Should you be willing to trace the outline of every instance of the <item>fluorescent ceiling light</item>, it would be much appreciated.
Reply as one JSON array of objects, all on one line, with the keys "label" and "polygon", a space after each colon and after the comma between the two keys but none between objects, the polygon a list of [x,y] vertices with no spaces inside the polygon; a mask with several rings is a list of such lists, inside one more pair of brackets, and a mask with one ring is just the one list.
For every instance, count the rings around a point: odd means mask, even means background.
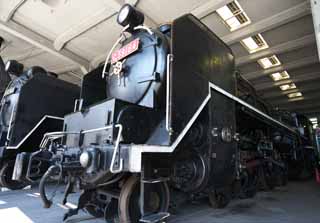
[{"label": "fluorescent ceiling light", "polygon": [[283,92],[284,91],[294,89],[296,88],[296,85],[293,83],[289,84],[281,85],[280,88]]},{"label": "fluorescent ceiling light", "polygon": [[248,17],[238,2],[238,1],[234,0],[236,1],[231,2],[224,6],[220,8],[216,11],[223,21],[228,27],[231,30],[229,31],[234,31],[242,27],[251,23],[250,19]]},{"label": "fluorescent ceiling light", "polygon": [[294,92],[296,93],[292,93],[288,94],[289,99],[290,98],[301,97],[302,95],[302,93],[300,92]]},{"label": "fluorescent ceiling light", "polygon": [[287,71],[282,71],[284,72],[279,72],[271,74],[271,78],[275,81],[286,80],[284,79],[289,79],[290,77]]},{"label": "fluorescent ceiling light", "polygon": [[272,55],[274,56],[263,58],[258,60],[258,62],[262,67],[262,68],[266,69],[277,66],[281,65],[281,63],[277,57],[276,55]]},{"label": "fluorescent ceiling light", "polygon": [[247,49],[249,53],[254,53],[267,48],[269,47],[265,40],[264,39],[261,34],[258,34],[251,37],[246,38],[242,40],[241,39],[241,44]]},{"label": "fluorescent ceiling light", "polygon": [[319,120],[315,117],[313,118],[308,119],[312,122],[317,122]]}]

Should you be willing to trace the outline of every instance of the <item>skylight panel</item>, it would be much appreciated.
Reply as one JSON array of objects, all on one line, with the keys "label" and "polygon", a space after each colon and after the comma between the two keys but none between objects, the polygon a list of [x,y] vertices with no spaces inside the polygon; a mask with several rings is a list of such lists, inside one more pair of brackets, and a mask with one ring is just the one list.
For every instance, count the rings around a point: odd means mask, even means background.
[{"label": "skylight panel", "polygon": [[231,30],[229,31],[234,31],[242,27],[251,23],[250,19],[249,18],[243,10],[239,3],[236,0],[222,7],[216,11],[217,13],[228,27]]},{"label": "skylight panel", "polygon": [[294,89],[296,89],[296,85],[293,83],[289,84],[281,85],[280,88],[283,92],[284,91]]},{"label": "skylight panel", "polygon": [[308,119],[312,122],[313,122],[317,123],[318,121],[319,120],[315,117],[313,118]]},{"label": "skylight panel", "polygon": [[302,93],[300,92],[294,92],[296,93],[292,93],[288,94],[288,97],[291,98],[302,97]]},{"label": "skylight panel", "polygon": [[264,39],[261,34],[258,34],[251,37],[246,38],[242,40],[241,39],[241,44],[247,49],[249,53],[254,53],[267,48],[269,47],[265,40]]},{"label": "skylight panel", "polygon": [[311,118],[309,119],[313,126],[313,128],[317,128],[318,126],[318,120],[315,116],[314,118]]},{"label": "skylight panel", "polygon": [[258,60],[258,63],[263,67],[261,68],[266,69],[281,65],[281,63],[277,57],[276,55],[272,55],[274,56],[263,58]]},{"label": "skylight panel", "polygon": [[280,72],[274,73],[270,75],[271,77],[275,82],[283,80],[290,79],[290,76],[287,71],[282,71],[284,72]]}]

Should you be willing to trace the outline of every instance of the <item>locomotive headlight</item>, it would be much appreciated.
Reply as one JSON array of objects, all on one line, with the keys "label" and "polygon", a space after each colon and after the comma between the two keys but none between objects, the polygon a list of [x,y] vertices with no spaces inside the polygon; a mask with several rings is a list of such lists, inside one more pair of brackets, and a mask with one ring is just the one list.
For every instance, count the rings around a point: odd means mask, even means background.
[{"label": "locomotive headlight", "polygon": [[5,71],[8,72],[11,65],[11,61],[8,61],[5,66]]},{"label": "locomotive headlight", "polygon": [[131,27],[129,28],[133,28],[144,23],[144,17],[143,13],[142,13],[129,4],[126,4],[120,9],[117,19],[118,24],[119,24],[124,27],[128,25]]},{"label": "locomotive headlight", "polygon": [[128,21],[125,21],[128,19],[130,12],[130,5],[125,5],[119,12],[117,21],[118,21],[119,24],[125,26],[124,24],[127,23],[128,25]]},{"label": "locomotive headlight", "polygon": [[19,76],[23,71],[24,66],[20,63],[15,60],[10,60],[6,62],[5,69],[6,72],[14,75]]},{"label": "locomotive headlight", "polygon": [[224,127],[221,131],[221,137],[224,142],[226,142],[230,143],[232,140],[232,130],[228,127]]},{"label": "locomotive headlight", "polygon": [[86,168],[90,165],[91,161],[91,154],[88,152],[87,151],[83,152],[80,156],[80,163],[82,167]]},{"label": "locomotive headlight", "polygon": [[0,35],[0,48],[1,48],[4,41],[4,40]]}]

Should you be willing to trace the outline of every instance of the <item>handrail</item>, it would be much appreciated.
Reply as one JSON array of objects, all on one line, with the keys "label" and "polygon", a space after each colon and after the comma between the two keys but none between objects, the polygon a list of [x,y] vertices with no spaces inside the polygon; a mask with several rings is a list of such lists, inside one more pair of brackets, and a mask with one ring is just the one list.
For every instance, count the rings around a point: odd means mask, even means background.
[{"label": "handrail", "polygon": [[6,138],[8,142],[10,139],[11,130],[12,126],[13,118],[15,111],[17,103],[16,105],[15,103],[12,109],[12,112],[10,118],[9,124],[7,132],[7,136]]},{"label": "handrail", "polygon": [[171,68],[171,63],[173,60],[173,56],[172,54],[168,54],[167,57],[167,63],[166,80],[166,116],[166,130],[170,133],[168,134],[172,134],[171,122],[170,118],[171,120],[171,88],[170,84]]},{"label": "handrail", "polygon": [[123,160],[121,157],[119,160],[119,168],[117,169],[114,168],[116,160],[116,158],[120,151],[120,145],[121,135],[123,130],[123,126],[121,124],[117,124],[115,125],[110,125],[103,127],[76,132],[56,132],[46,133],[43,138],[40,145],[40,149],[44,149],[48,142],[48,141],[52,139],[55,140],[64,136],[72,134],[83,134],[96,132],[109,129],[115,128],[119,128],[119,131],[116,140],[114,144],[115,146],[110,166],[110,171],[113,173],[118,173],[122,171],[123,167]]}]

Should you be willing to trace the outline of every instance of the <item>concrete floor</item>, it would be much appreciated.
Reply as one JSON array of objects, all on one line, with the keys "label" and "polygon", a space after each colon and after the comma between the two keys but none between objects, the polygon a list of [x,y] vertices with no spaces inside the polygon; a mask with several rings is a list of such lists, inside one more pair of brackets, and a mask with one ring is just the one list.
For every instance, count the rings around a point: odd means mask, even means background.
[{"label": "concrete floor", "polygon": [[[277,189],[271,192],[260,192],[254,199],[240,200],[235,200],[226,208],[222,210],[214,210],[209,207],[206,202],[200,202],[196,204],[189,204],[185,206],[168,220],[168,223],[264,223],[282,223],[286,222],[295,223],[320,223],[320,186],[313,182],[290,183],[287,187]],[[51,209],[43,209],[36,189],[30,190],[0,192],[0,223],[57,223],[62,222],[62,217],[67,208],[62,206],[57,202],[61,201],[62,194],[58,193],[54,204]],[[99,219],[94,219],[82,211],[79,215],[69,219],[68,223],[101,223],[105,221]],[[68,205],[72,207],[75,203],[77,195],[75,194],[71,196],[71,201]]]}]

